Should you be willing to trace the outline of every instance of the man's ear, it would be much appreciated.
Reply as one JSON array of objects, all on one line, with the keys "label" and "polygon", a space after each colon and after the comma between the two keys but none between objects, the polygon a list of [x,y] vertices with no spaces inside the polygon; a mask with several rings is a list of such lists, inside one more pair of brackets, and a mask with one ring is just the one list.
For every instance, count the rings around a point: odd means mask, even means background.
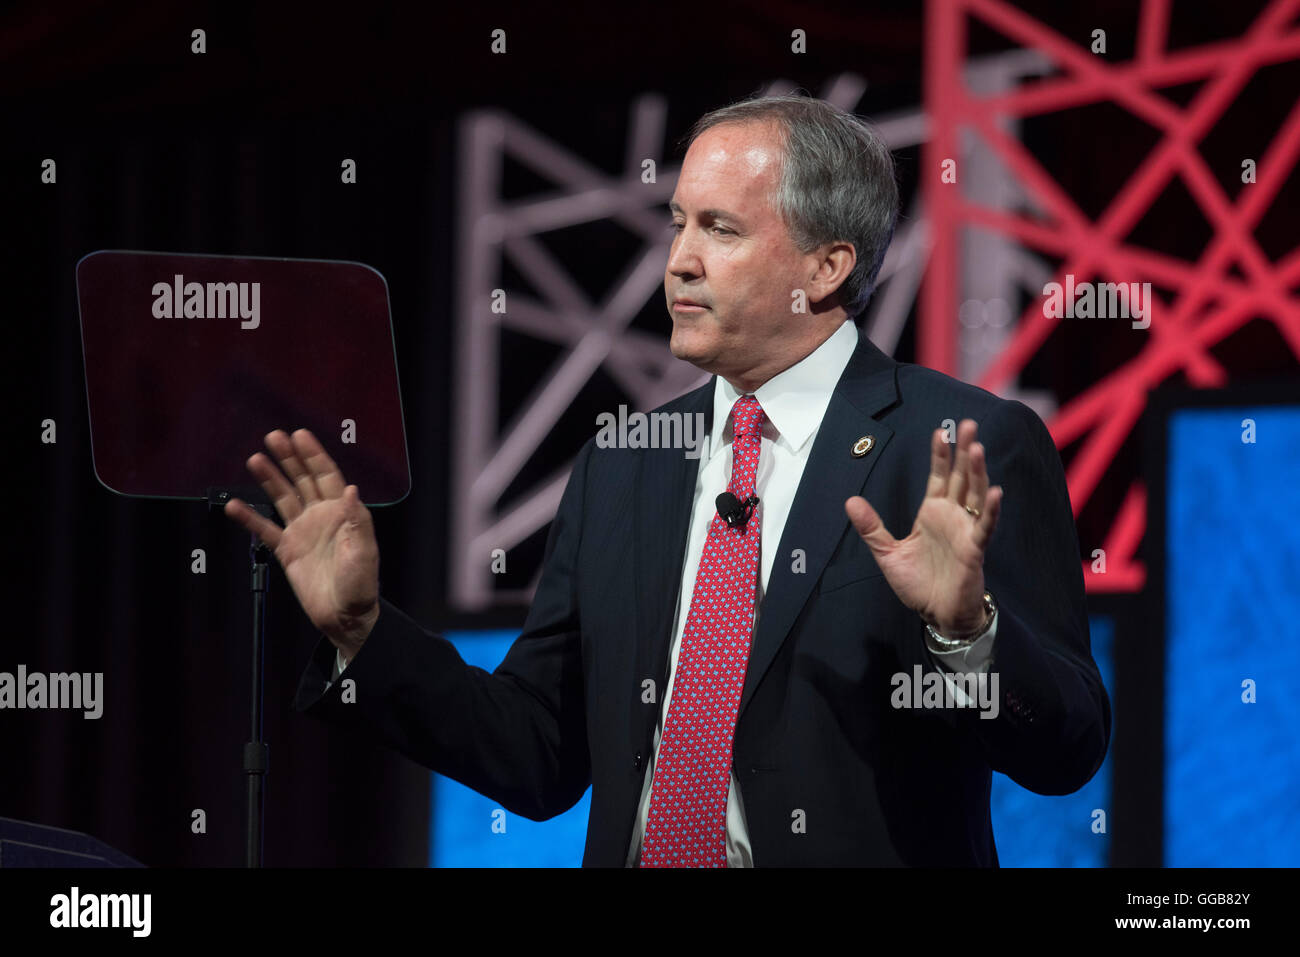
[{"label": "man's ear", "polygon": [[815,272],[809,281],[807,287],[809,301],[814,304],[820,303],[839,289],[848,278],[856,264],[856,254],[854,246],[847,242],[835,242],[826,245],[817,251],[818,259]]}]

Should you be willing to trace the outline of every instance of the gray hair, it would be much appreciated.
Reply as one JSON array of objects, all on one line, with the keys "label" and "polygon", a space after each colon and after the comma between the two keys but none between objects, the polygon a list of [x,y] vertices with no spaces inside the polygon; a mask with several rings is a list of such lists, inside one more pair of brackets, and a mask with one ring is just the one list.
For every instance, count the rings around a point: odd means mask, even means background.
[{"label": "gray hair", "polygon": [[865,308],[872,293],[897,220],[899,199],[892,153],[879,135],[864,121],[821,100],[800,94],[752,98],[712,111],[699,119],[688,134],[687,147],[704,131],[725,123],[775,123],[782,139],[783,156],[775,203],[796,248],[805,254],[829,242],[850,242],[856,251],[856,264],[837,292],[850,318],[856,318]]}]

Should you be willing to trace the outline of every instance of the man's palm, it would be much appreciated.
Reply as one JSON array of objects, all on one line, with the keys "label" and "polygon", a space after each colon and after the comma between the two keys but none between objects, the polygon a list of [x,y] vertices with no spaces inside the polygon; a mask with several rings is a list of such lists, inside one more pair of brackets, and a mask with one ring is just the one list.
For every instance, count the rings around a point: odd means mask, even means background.
[{"label": "man's palm", "polygon": [[319,629],[331,624],[340,627],[346,619],[358,617],[370,608],[378,597],[376,576],[378,553],[373,534],[364,537],[357,526],[357,510],[366,511],[352,494],[308,504],[300,515],[286,526],[274,552],[306,613]]},{"label": "man's palm", "polygon": [[349,658],[357,651],[378,615],[378,549],[371,516],[360,500],[356,486],[346,485],[337,466],[310,432],[300,429],[291,437],[278,430],[266,436],[266,444],[279,460],[279,469],[261,452],[249,458],[248,469],[258,478],[285,524],[283,529],[257,513],[237,497],[226,504],[226,513],[260,538],[274,552],[307,616]]},{"label": "man's palm", "polygon": [[959,428],[955,461],[949,462],[948,445],[939,429],[932,438],[932,461],[927,491],[908,535],[902,539],[894,539],[870,504],[860,496],[848,499],[845,510],[899,599],[944,635],[963,635],[977,630],[983,622],[983,556],[997,520],[1003,489],[989,486],[982,446],[974,441],[976,424],[964,419]]}]

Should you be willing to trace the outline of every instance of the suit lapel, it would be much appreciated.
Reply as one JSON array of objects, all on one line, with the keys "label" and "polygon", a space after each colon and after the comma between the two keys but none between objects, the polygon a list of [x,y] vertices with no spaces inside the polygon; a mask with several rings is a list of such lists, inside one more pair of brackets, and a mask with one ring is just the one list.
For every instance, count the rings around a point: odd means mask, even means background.
[{"label": "suit lapel", "polygon": [[[872,417],[898,400],[895,372],[897,364],[872,344],[860,328],[858,345],[835,390],[818,430],[778,546],[752,645],[738,715],[743,713],[757,685],[776,656],[849,523],[843,506],[846,498],[860,494],[873,468],[885,453],[893,430]],[[868,434],[875,439],[870,451],[859,458],[851,453],[856,442]],[[793,572],[791,556],[795,549],[803,549],[807,565],[802,573]]]},{"label": "suit lapel", "polygon": [[[633,541],[640,546],[632,550],[638,679],[654,678],[660,703],[666,688],[669,653],[674,626],[673,615],[681,586],[683,560],[700,459],[686,457],[683,449],[652,449],[642,451],[635,492],[636,524]],[[709,435],[712,423],[714,378],[710,382],[684,397],[681,411],[686,415],[705,414],[705,436]]]}]

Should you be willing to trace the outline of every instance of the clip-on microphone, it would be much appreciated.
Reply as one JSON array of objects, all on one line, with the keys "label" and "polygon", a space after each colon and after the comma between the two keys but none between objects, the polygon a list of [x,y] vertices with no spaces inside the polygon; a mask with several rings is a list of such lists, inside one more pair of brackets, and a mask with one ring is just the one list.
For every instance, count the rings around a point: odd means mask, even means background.
[{"label": "clip-on microphone", "polygon": [[717,511],[729,527],[738,528],[743,531],[759,501],[757,495],[752,495],[747,499],[741,502],[732,492],[725,491],[716,497],[715,502]]}]

